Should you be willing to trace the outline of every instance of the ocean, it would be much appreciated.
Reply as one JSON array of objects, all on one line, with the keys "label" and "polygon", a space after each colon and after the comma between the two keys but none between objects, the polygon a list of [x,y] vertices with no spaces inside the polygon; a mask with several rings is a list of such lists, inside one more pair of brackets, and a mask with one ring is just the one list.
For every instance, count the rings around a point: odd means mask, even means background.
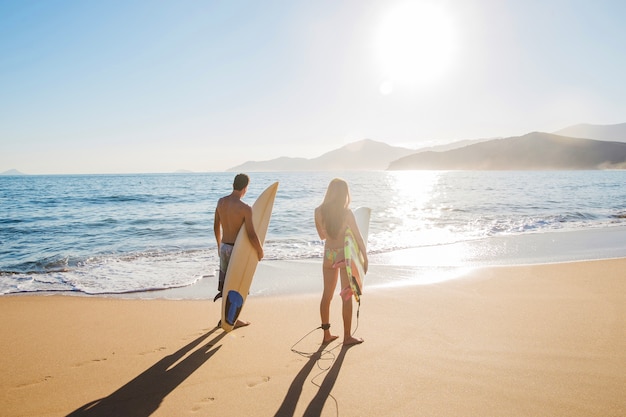
[{"label": "ocean", "polygon": [[[322,200],[329,181],[336,176],[349,181],[353,207],[366,206],[372,209],[368,249],[372,264],[392,259],[392,254],[411,249],[426,254],[403,261],[415,266],[442,268],[467,265],[505,265],[591,259],[626,256],[626,171],[397,171],[399,172],[301,172],[251,173],[251,182],[245,199],[250,205],[267,186],[276,181],[280,184],[266,240],[264,262],[321,259],[323,244],[316,235],[312,211]],[[122,294],[190,286],[207,277],[214,277],[219,262],[212,228],[216,199],[231,192],[234,173],[104,175],[0,176],[0,294],[67,292],[79,294]],[[435,259],[427,254],[448,247],[448,255]],[[456,248],[462,248],[468,256],[456,256]]]}]

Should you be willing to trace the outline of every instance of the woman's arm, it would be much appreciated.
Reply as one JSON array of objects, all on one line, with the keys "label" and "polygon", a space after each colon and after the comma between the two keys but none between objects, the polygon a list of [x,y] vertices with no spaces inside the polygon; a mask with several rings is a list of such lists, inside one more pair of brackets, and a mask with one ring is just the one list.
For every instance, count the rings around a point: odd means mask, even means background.
[{"label": "woman's arm", "polygon": [[319,236],[321,240],[325,240],[327,238],[325,230],[323,226],[322,225],[321,213],[321,209],[322,208],[318,207],[315,210],[314,215],[316,228]]}]

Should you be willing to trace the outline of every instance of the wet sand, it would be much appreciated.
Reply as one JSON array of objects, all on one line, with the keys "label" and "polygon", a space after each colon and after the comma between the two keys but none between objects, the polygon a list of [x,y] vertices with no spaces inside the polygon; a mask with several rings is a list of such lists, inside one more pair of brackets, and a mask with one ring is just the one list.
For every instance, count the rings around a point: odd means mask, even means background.
[{"label": "wet sand", "polygon": [[[206,416],[211,415],[312,416],[625,416],[626,408],[626,259],[525,266],[479,268],[455,280],[419,285],[366,288],[355,335],[366,340],[360,345],[342,349],[340,342],[321,347],[317,294],[249,297],[242,316],[253,324],[226,334],[215,326],[219,318],[220,304],[205,300],[132,299],[54,295],[0,296],[0,368],[0,408],[3,416]],[[315,277],[319,265],[280,263],[263,270],[291,279],[294,266]],[[339,295],[331,306],[332,332],[342,334]],[[398,273],[395,269],[378,266],[375,273]]]}]

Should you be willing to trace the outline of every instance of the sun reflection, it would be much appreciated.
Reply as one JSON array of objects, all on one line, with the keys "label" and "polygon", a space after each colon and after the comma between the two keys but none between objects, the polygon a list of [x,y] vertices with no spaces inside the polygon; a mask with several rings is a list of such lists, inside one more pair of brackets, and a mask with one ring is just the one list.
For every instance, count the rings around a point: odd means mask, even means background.
[{"label": "sun reflection", "polygon": [[372,265],[368,274],[368,279],[367,288],[371,289],[378,288],[394,288],[407,286],[426,285],[453,280],[464,278],[472,273],[477,269],[470,267],[415,267],[392,265],[384,265],[379,268],[378,265]]},{"label": "sun reflection", "polygon": [[389,233],[396,236],[387,237],[396,242],[397,247],[410,247],[424,244],[433,238],[441,242],[442,235],[428,237],[427,234],[441,233],[446,231],[431,229],[433,219],[439,217],[437,213],[438,208],[433,206],[432,202],[433,198],[438,192],[437,187],[441,173],[433,171],[399,171],[391,173],[388,179],[388,185],[392,196],[386,208],[386,216],[394,221],[389,224]]},{"label": "sun reflection", "polygon": [[456,242],[458,243],[431,245],[422,246],[380,253],[376,254],[372,261],[382,264],[411,267],[462,267],[474,264],[476,259],[480,259],[484,255],[481,251],[480,245],[476,245],[471,242]]},{"label": "sun reflection", "polygon": [[476,257],[475,248],[466,243],[428,246],[381,253],[370,256],[370,266],[369,279],[375,286],[384,287],[393,287],[409,285],[423,285],[457,279],[470,274],[477,266],[472,260]]},{"label": "sun reflection", "polygon": [[429,199],[432,192],[440,177],[440,172],[436,171],[393,171],[391,177],[393,181],[390,185],[400,195],[411,196],[413,201],[418,203]]}]

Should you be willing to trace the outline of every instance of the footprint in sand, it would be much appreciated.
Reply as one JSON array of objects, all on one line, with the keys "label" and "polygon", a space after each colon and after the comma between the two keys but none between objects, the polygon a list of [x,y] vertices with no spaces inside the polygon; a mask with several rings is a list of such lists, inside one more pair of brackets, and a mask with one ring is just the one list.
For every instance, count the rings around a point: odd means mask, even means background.
[{"label": "footprint in sand", "polygon": [[199,401],[192,407],[191,411],[195,413],[201,410],[206,406],[216,400],[215,399],[214,397],[205,397]]},{"label": "footprint in sand", "polygon": [[46,375],[38,380],[30,382],[26,382],[15,386],[16,389],[26,388],[35,385],[40,384],[52,379],[53,377],[49,375]]},{"label": "footprint in sand", "polygon": [[262,377],[258,377],[257,379],[250,381],[247,382],[247,387],[252,388],[260,384],[269,382],[270,378],[269,376],[264,376]]},{"label": "footprint in sand", "polygon": [[152,350],[139,353],[139,355],[147,355],[149,354],[158,352],[167,349],[166,347],[160,347]]},{"label": "footprint in sand", "polygon": [[99,362],[105,361],[109,358],[104,357],[106,358],[97,358],[90,360],[82,362],[76,363],[72,366],[75,367],[80,367],[91,364]]},{"label": "footprint in sand", "polygon": [[185,336],[181,338],[181,341],[186,341],[194,339],[196,339],[200,336],[204,335],[209,332],[213,328],[205,328],[207,329],[203,329],[192,335]]}]

